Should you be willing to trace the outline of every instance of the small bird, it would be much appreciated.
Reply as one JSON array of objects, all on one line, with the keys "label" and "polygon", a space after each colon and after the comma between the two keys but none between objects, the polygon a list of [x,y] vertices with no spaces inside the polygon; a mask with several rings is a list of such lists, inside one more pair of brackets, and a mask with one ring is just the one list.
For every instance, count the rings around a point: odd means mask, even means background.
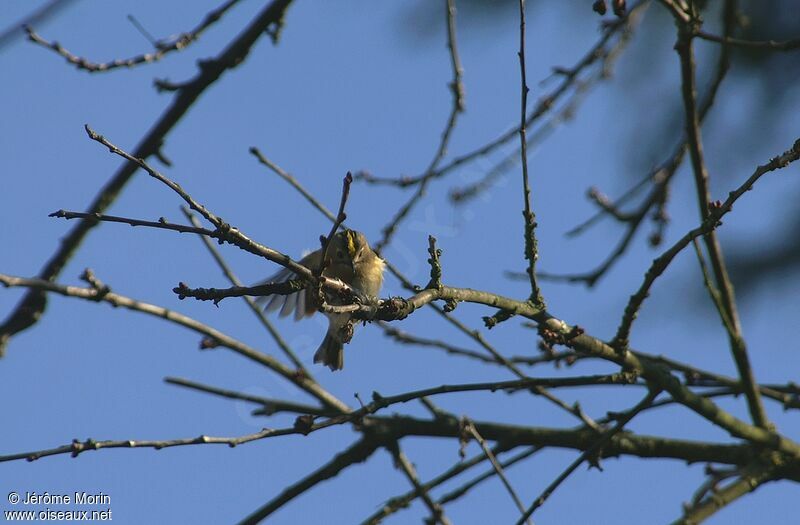
[{"label": "small bird", "polygon": [[[370,300],[376,300],[382,286],[385,263],[370,247],[366,237],[360,232],[346,229],[337,233],[332,237],[327,252],[328,263],[323,272],[324,277],[339,279]],[[325,336],[314,356],[314,362],[328,366],[332,371],[341,370],[343,366],[343,344],[352,337],[351,315],[326,313],[329,320],[329,326]],[[286,317],[294,310],[295,321],[311,315],[318,310],[318,297],[316,291],[312,286],[289,295],[276,295],[258,298],[257,303],[266,304],[265,311],[271,312],[280,308],[280,317]],[[314,272],[320,266],[323,249],[308,254],[299,261]],[[294,275],[289,269],[284,269],[265,282],[284,282]],[[330,304],[337,304],[339,300],[330,293],[327,297]]]}]

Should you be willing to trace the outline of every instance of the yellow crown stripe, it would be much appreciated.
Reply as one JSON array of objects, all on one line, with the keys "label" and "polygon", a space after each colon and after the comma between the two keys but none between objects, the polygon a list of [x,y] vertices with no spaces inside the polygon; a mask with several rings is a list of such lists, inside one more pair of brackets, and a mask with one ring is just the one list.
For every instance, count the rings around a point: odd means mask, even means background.
[{"label": "yellow crown stripe", "polygon": [[355,257],[356,253],[356,240],[355,233],[351,230],[346,230],[345,233],[347,244],[347,249],[351,259]]}]

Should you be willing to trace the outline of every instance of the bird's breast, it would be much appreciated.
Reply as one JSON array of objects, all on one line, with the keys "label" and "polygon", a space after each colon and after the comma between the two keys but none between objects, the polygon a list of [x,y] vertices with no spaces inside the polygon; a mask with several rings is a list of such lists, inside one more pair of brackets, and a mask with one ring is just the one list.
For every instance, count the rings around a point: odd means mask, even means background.
[{"label": "bird's breast", "polygon": [[378,260],[363,264],[357,265],[353,287],[362,293],[371,297],[378,297],[383,283],[383,273],[384,265],[383,260],[376,258]]}]

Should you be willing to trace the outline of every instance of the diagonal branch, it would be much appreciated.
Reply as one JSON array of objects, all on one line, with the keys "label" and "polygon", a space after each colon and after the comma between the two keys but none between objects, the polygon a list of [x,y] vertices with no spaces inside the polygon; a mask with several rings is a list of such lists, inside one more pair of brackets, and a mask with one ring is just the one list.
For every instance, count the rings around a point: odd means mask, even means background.
[{"label": "diagonal branch", "polygon": [[274,429],[265,428],[258,432],[236,437],[223,437],[203,435],[192,438],[182,438],[163,440],[102,440],[98,441],[90,438],[84,441],[74,439],[70,444],[50,449],[12,454],[0,456],[0,462],[23,460],[32,462],[45,457],[68,454],[74,458],[87,451],[96,450],[121,448],[128,449],[149,448],[157,450],[168,448],[195,445],[224,445],[232,447],[271,437],[283,436],[302,433],[303,432],[294,428]]},{"label": "diagonal branch", "polygon": [[[386,320],[393,320],[407,316],[417,308],[427,304],[452,325],[482,346],[492,357],[496,361],[509,370],[520,379],[528,377],[516,365],[508,360],[486,341],[479,331],[470,329],[454,317],[447,310],[431,302],[437,298],[430,296],[421,298],[418,305],[406,302],[391,300],[384,305],[383,310],[387,315]],[[252,147],[250,151],[259,161],[281,177],[301,193],[304,198],[331,221],[335,221],[336,217],[320,202],[316,199],[293,177],[262,155],[257,148]],[[578,404],[570,406],[550,393],[545,389],[539,386],[534,386],[533,392],[544,397],[557,406],[578,418],[585,424],[591,428],[598,429],[596,423],[587,415],[583,412]],[[409,292],[418,290],[390,261],[386,260],[386,267],[401,283]],[[381,320],[371,308],[365,319],[374,320]],[[353,305],[343,307],[352,311],[360,307]]]},{"label": "diagonal branch", "polygon": [[[465,417],[463,420],[464,428],[479,444],[484,453],[491,463],[492,467],[510,495],[515,504],[523,515],[526,513],[525,508],[520,499],[504,472],[503,468],[494,455],[483,438],[470,420]],[[528,525],[532,525],[532,521],[529,518],[524,520]]]},{"label": "diagonal branch", "polygon": [[[590,198],[598,204],[600,210],[584,222],[566,233],[569,236],[578,234],[602,217],[611,216],[626,224],[626,231],[615,248],[598,267],[589,272],[564,275],[540,274],[542,278],[559,281],[582,282],[591,288],[622,257],[647,216],[651,215],[656,227],[649,239],[652,246],[660,245],[663,238],[663,232],[667,224],[666,203],[671,180],[682,163],[688,148],[688,139],[684,137],[672,152],[669,157],[614,202],[604,202],[604,196],[594,189],[589,192]],[[719,89],[727,75],[730,65],[730,48],[723,45],[716,62],[715,71],[698,110],[698,118],[702,124],[715,102]],[[633,196],[648,182],[653,183],[650,193],[637,209],[629,213],[622,212],[618,207]],[[736,22],[735,10],[726,3],[721,16],[726,37],[732,32]]]},{"label": "diagonal branch", "polygon": [[[316,278],[312,270],[291,259],[289,256],[255,242],[216,216],[210,215],[219,227],[213,230],[196,226],[189,226],[171,223],[162,218],[157,221],[147,221],[138,219],[108,215],[97,213],[85,213],[61,210],[49,214],[50,217],[69,219],[85,219],[96,223],[101,222],[110,222],[160,229],[182,233],[194,233],[207,238],[214,239],[221,243],[228,242],[250,253],[261,256],[273,262],[283,265],[302,277],[306,281],[321,280],[324,286],[342,293],[349,293],[350,287],[337,280],[328,279],[324,277]],[[277,283],[270,283],[262,288],[255,286],[247,289],[255,295],[261,292],[277,293],[288,288],[301,285],[296,282],[282,287]],[[214,293],[207,290],[194,293],[202,298],[213,300]],[[184,285],[175,289],[187,292],[184,296],[192,296],[193,291]],[[230,293],[237,297],[237,292],[231,290]],[[270,287],[275,289],[270,292]]]},{"label": "diagonal branch", "polygon": [[[386,336],[401,344],[440,349],[448,354],[466,357],[488,364],[501,365],[504,363],[477,351],[457,346],[442,340],[428,338],[415,335],[397,328],[388,323],[382,321],[378,323]],[[507,359],[512,363],[532,366],[543,363],[554,363],[558,365],[561,361],[574,362],[582,357],[571,351],[559,352],[548,353],[538,356],[514,356]]]},{"label": "diagonal branch", "polygon": [[[259,307],[251,297],[245,295],[244,299],[250,309],[265,328],[279,347],[301,373],[313,381],[313,376],[305,367],[302,362],[295,353],[289,346],[265,314],[262,308]],[[241,282],[223,258],[208,236],[202,235],[197,235],[229,281],[236,286],[242,286]],[[196,216],[190,212],[187,208],[181,207],[182,212],[194,227],[201,227],[200,223]]]},{"label": "diagonal branch", "polygon": [[[458,499],[466,494],[476,486],[497,474],[497,470],[494,467],[475,477],[458,487],[443,495],[438,501],[442,505],[449,503]],[[541,448],[534,446],[526,449],[499,463],[502,468],[506,469],[540,451]],[[499,446],[495,446],[493,453],[497,455]]]},{"label": "diagonal branch", "polygon": [[[415,498],[419,497],[418,491],[415,489],[398,496],[391,498],[384,503],[382,507],[363,521],[361,525],[377,525],[385,518],[401,509],[408,507]],[[439,475],[422,485],[425,490],[429,491],[471,468],[487,460],[487,456],[481,453],[466,460],[462,460],[446,470]],[[492,454],[498,454],[508,449],[508,445],[498,445],[492,448]],[[438,504],[443,505],[447,502],[439,498]]]},{"label": "diagonal branch", "polygon": [[[724,310],[723,318],[727,318],[729,327],[728,334],[731,351],[744,387],[748,406],[751,416],[756,425],[766,429],[770,424],[763,406],[750,363],[745,342],[742,333],[732,284],[728,274],[721,246],[714,230],[704,232],[703,239],[707,249],[716,283]],[[679,23],[679,35],[676,47],[680,58],[682,87],[689,150],[695,181],[701,220],[707,221],[712,213],[710,201],[709,178],[704,159],[702,139],[697,108],[696,93],[695,61],[693,47],[693,40],[689,23],[683,24]]]},{"label": "diagonal branch", "polygon": [[327,407],[343,412],[349,412],[349,407],[324,389],[313,380],[284,365],[275,359],[217,330],[194,319],[174,311],[108,291],[104,293],[96,289],[62,285],[41,279],[27,279],[0,274],[0,285],[24,287],[92,301],[104,302],[113,306],[140,312],[175,323],[207,337],[216,345],[225,347],[251,360],[263,365],[294,384],[317,399]]},{"label": "diagonal branch", "polygon": [[538,508],[539,508],[567,477],[573,473],[582,463],[598,453],[614,436],[620,432],[627,423],[643,410],[650,406],[661,391],[655,390],[651,390],[639,403],[620,417],[616,425],[602,434],[591,447],[587,449],[560,475],[548,486],[523,514],[523,515],[516,523],[516,525],[522,525],[533,513]]},{"label": "diagonal branch", "polygon": [[[227,70],[232,69],[243,62],[256,42],[269,27],[280,22],[291,0],[274,0],[265,6],[243,31],[215,58],[206,62],[197,75],[178,90],[171,104],[134,149],[134,158],[147,158],[158,152],[168,134],[205,90],[222,76]],[[37,290],[30,290],[0,327],[0,357],[13,335],[35,324],[44,312],[46,305],[46,295]],[[84,238],[96,223],[90,220],[83,220],[60,241],[58,247],[37,275],[44,280],[55,280],[76,251]],[[88,213],[103,213],[115,201],[138,167],[136,163],[126,162],[117,171],[96,196],[88,208]]]},{"label": "diagonal branch", "polygon": [[[570,68],[558,68],[557,73],[563,78],[558,86],[549,93],[539,98],[535,106],[529,114],[525,122],[526,127],[530,127],[551,110],[553,106],[575,86],[582,72],[609,54],[606,48],[613,37],[618,33],[627,29],[631,16],[644,10],[649,4],[649,0],[641,0],[627,10],[623,17],[604,23],[602,35],[592,47]],[[486,156],[518,136],[519,129],[515,126],[489,142],[473,150],[456,157],[436,170],[432,177],[437,178],[443,177],[452,171],[475,160]],[[388,185],[406,188],[420,184],[427,178],[428,172],[413,177],[385,178],[374,177],[362,172],[357,178],[370,183]]]},{"label": "diagonal branch", "polygon": [[444,514],[443,508],[430,497],[427,490],[420,481],[413,465],[399,448],[397,441],[388,444],[387,448],[392,455],[395,464],[405,475],[414,488],[416,495],[420,497],[428,508],[431,513],[433,523],[439,523],[442,525],[452,525],[450,521]]},{"label": "diagonal branch", "polygon": [[647,297],[654,282],[666,269],[674,258],[679,253],[695,239],[715,229],[720,223],[720,219],[731,211],[734,203],[745,193],[765,174],[785,167],[791,163],[800,159],[800,138],[791,146],[791,148],[763,165],[757,167],[751,176],[737,188],[729,193],[725,201],[715,206],[713,213],[704,220],[701,225],[688,232],[671,247],[655,259],[645,275],[644,281],[637,291],[631,297],[625,309],[621,323],[614,338],[614,345],[620,348],[624,348],[628,345],[631,327],[644,301]]},{"label": "diagonal branch", "polygon": [[[108,148],[109,152],[133,162],[144,170],[153,178],[164,184],[182,198],[190,208],[201,215],[216,228],[210,236],[216,238],[221,242],[228,242],[247,252],[254,254],[281,265],[292,271],[299,277],[311,283],[319,284],[329,289],[348,295],[352,295],[352,290],[348,285],[337,279],[333,279],[319,275],[282,253],[260,244],[254,241],[216,215],[196,200],[178,184],[153,168],[144,160],[133,156],[115,145],[86,125],[85,129],[90,138]],[[345,191],[349,188],[348,177],[345,177]],[[102,218],[98,213],[91,218],[95,221]],[[194,231],[198,233],[208,235],[207,231]],[[182,231],[191,231],[186,226]],[[58,211],[54,216],[61,216]],[[347,200],[344,193],[342,198]]]},{"label": "diagonal branch", "polygon": [[347,218],[345,208],[349,197],[350,189],[353,179],[352,174],[348,171],[346,175],[343,179],[343,183],[339,209],[328,236],[324,239],[322,249],[322,255],[319,267],[315,269],[315,278],[321,276],[327,264],[327,256],[330,244],[333,237],[338,229]]},{"label": "diagonal branch", "polygon": [[682,517],[674,522],[673,525],[695,525],[701,523],[714,514],[737,499],[755,490],[765,483],[775,480],[775,465],[765,465],[759,462],[755,462],[745,468],[738,479],[724,487],[715,491],[702,501],[695,505],[686,508]]},{"label": "diagonal branch", "polygon": [[336,476],[343,470],[357,463],[361,463],[367,460],[381,444],[379,440],[364,437],[343,451],[339,453],[331,460],[318,469],[302,479],[284,489],[281,493],[241,521],[238,525],[254,525],[260,522],[295,498],[321,482]]},{"label": "diagonal branch", "polygon": [[416,204],[424,197],[429,183],[436,176],[437,168],[446,154],[452,133],[455,128],[459,114],[463,112],[465,108],[464,97],[463,72],[457,46],[455,18],[456,14],[455,0],[445,0],[448,48],[453,74],[453,79],[449,85],[452,93],[452,103],[449,116],[436,151],[425,172],[416,191],[412,196],[397,212],[387,225],[382,229],[383,237],[375,244],[375,250],[379,253],[388,245],[401,222],[405,219]]}]

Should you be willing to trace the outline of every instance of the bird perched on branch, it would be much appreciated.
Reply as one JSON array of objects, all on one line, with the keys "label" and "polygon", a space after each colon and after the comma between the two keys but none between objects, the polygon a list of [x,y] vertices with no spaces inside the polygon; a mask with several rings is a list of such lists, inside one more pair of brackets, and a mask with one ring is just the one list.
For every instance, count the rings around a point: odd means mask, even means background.
[{"label": "bird perched on branch", "polygon": [[[376,300],[382,286],[385,263],[370,247],[366,238],[362,233],[348,229],[337,233],[331,238],[326,254],[326,263],[322,275],[329,278],[341,280],[369,300]],[[325,336],[314,356],[314,363],[320,362],[334,371],[343,369],[343,344],[349,341],[352,336],[353,327],[350,314],[325,313],[329,320],[329,326]],[[257,302],[265,305],[265,311],[271,312],[280,308],[280,316],[284,317],[294,312],[295,321],[313,315],[319,308],[319,297],[317,291],[312,285],[305,289],[290,295],[276,295],[258,298]],[[324,247],[301,258],[300,263],[313,271],[317,270],[322,262]],[[265,282],[284,282],[294,275],[289,269],[284,269]],[[341,300],[330,293],[324,292],[326,303],[333,305],[341,304]]]}]

